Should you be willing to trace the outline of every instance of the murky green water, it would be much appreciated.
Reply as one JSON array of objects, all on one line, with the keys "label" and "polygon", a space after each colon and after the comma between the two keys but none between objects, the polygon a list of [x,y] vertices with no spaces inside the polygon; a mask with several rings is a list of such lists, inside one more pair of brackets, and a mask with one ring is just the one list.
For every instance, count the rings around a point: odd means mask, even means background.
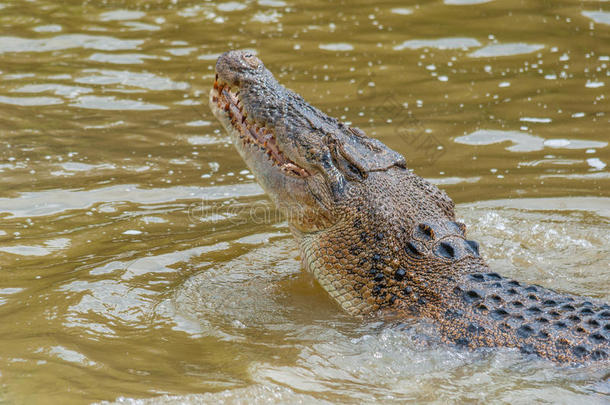
[{"label": "murky green water", "polygon": [[610,118],[610,6],[604,1],[521,1],[450,0],[430,2],[301,2],[282,0],[234,2],[156,1],[0,1],[0,403],[88,403],[100,401],[171,403],[400,403],[404,402],[607,403],[610,395],[609,371],[602,367],[564,369],[505,350],[471,354],[445,347],[426,347],[414,341],[419,325],[410,323],[399,328],[350,318],[331,302],[310,275],[301,271],[292,237],[206,107],[216,56],[230,48],[254,48],[282,82],[325,111],[357,126],[404,154],[415,172],[442,186],[459,204],[459,212],[496,271],[563,291],[610,300],[610,160],[608,131]]}]

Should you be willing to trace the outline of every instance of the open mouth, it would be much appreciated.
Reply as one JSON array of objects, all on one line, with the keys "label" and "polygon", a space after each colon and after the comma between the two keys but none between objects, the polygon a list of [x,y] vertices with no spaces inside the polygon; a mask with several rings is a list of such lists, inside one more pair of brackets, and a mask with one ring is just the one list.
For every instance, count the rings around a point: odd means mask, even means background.
[{"label": "open mouth", "polygon": [[276,165],[286,174],[295,177],[306,177],[310,175],[308,171],[300,167],[288,158],[278,147],[276,138],[272,129],[266,128],[264,124],[258,124],[249,119],[242,102],[239,97],[239,89],[232,91],[231,87],[226,83],[219,79],[218,74],[216,74],[212,96],[212,100],[216,105],[219,110],[224,110],[227,115],[234,130],[238,133],[241,140],[244,145],[257,146],[266,152],[265,153],[274,166]]}]

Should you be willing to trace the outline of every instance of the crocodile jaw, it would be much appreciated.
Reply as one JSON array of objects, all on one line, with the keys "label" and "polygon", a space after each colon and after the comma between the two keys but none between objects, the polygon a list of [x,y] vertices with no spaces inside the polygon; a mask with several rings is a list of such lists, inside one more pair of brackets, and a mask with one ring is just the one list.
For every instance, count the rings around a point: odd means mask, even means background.
[{"label": "crocodile jaw", "polygon": [[274,129],[252,119],[239,95],[239,88],[230,86],[217,77],[209,95],[209,105],[213,113],[228,133],[239,154],[256,177],[258,182],[275,203],[275,205],[288,221],[294,234],[316,232],[326,228],[332,223],[332,216],[320,201],[325,199],[313,194],[312,190],[326,190],[321,175],[299,166],[284,154],[274,136]]}]

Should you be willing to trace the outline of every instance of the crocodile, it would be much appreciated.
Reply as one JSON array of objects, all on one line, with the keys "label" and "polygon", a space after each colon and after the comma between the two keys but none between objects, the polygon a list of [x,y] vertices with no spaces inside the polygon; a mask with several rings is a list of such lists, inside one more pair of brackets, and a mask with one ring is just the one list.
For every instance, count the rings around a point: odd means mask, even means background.
[{"label": "crocodile", "polygon": [[479,243],[466,237],[466,226],[456,220],[453,202],[446,193],[409,170],[403,156],[360,130],[329,116],[309,104],[299,95],[282,86],[254,53],[247,51],[229,51],[219,57],[216,64],[216,77],[209,96],[211,110],[229,134],[237,150],[262,187],[285,217],[291,232],[298,244],[303,267],[311,271],[319,284],[345,311],[356,316],[393,316],[425,320],[435,327],[441,343],[470,349],[498,347],[515,348],[528,355],[541,357],[560,364],[609,361],[610,306],[603,301],[555,291],[502,276],[490,268],[480,253]]}]

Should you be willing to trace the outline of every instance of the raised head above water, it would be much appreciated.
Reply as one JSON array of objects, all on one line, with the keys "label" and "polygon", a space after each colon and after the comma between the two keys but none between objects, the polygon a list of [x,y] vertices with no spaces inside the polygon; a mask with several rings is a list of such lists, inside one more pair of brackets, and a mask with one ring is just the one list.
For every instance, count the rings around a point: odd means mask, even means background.
[{"label": "raised head above water", "polygon": [[350,186],[359,183],[367,177],[370,172],[386,170],[392,167],[406,167],[403,157],[376,140],[366,137],[359,129],[351,128],[321,112],[304,101],[302,97],[280,85],[259,59],[252,52],[232,51],[221,55],[216,65],[216,80],[210,95],[210,104],[213,111],[232,137],[240,154],[257,176],[259,182],[279,207],[283,209],[295,229],[305,232],[319,231],[333,225],[337,219],[333,212],[338,202],[349,198]]},{"label": "raised head above water", "polygon": [[500,346],[511,347],[560,362],[604,361],[608,358],[610,333],[610,306],[602,302],[554,292],[539,286],[525,285],[492,272],[479,254],[478,244],[466,237],[466,226],[456,221],[453,202],[444,192],[408,170],[403,157],[383,144],[323,113],[280,84],[252,52],[231,50],[218,59],[214,86],[210,93],[210,107],[230,135],[238,151],[265,190],[284,213],[301,250],[304,267],[311,271],[324,289],[347,311],[355,315],[373,315],[385,312],[428,320],[436,326],[443,341],[470,348]]}]

